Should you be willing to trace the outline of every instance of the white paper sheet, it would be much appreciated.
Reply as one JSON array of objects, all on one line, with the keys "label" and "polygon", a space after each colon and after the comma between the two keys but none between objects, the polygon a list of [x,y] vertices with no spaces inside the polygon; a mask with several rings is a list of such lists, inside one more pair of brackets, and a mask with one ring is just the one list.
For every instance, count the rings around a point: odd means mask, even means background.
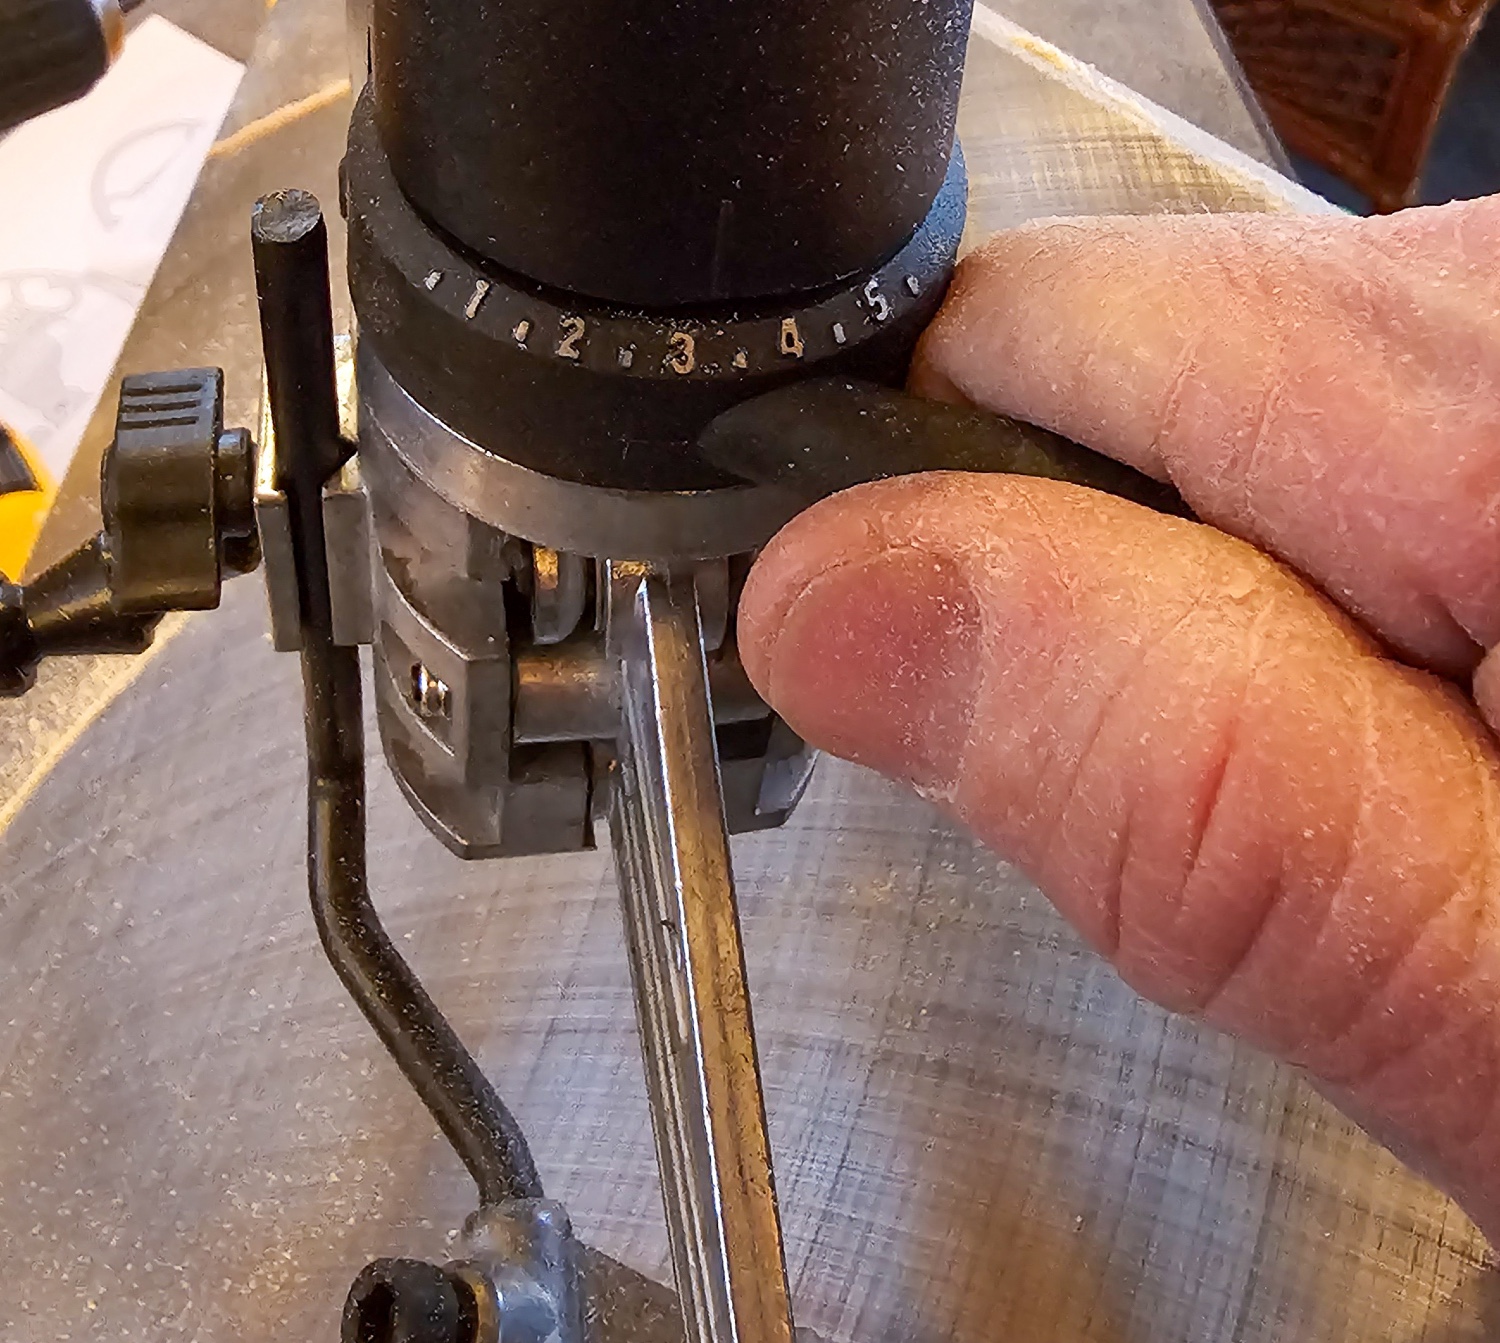
[{"label": "white paper sheet", "polygon": [[83,434],[238,86],[242,66],[157,16],[133,31],[115,67],[86,98],[19,127],[0,143],[0,402],[0,421],[21,437],[40,476],[59,481]]}]

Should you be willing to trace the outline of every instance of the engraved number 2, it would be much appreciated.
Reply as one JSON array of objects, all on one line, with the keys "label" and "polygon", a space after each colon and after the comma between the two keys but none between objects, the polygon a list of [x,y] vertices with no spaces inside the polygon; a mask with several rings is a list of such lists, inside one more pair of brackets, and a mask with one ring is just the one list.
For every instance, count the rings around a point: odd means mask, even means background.
[{"label": "engraved number 2", "polygon": [[566,316],[561,319],[563,334],[555,349],[556,356],[577,362],[581,357],[579,346],[586,332],[586,323],[583,318],[575,316]]},{"label": "engraved number 2", "polygon": [[669,337],[669,352],[666,365],[675,373],[681,375],[691,374],[696,369],[696,349],[694,335],[685,331],[673,331]]}]

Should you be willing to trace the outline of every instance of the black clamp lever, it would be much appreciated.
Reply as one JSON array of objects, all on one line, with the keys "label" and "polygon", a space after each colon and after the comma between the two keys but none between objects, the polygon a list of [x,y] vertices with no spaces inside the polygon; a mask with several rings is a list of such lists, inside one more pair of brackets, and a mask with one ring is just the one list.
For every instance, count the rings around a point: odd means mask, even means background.
[{"label": "black clamp lever", "polygon": [[247,430],[223,428],[224,380],[220,369],[190,369],[126,377],[121,386],[115,438],[105,453],[101,473],[102,530],[23,586],[0,578],[0,695],[16,696],[30,687],[42,657],[60,654],[141,652],[148,645],[156,624],[167,611],[216,608],[223,578],[251,571],[260,561],[253,507],[254,447]]}]

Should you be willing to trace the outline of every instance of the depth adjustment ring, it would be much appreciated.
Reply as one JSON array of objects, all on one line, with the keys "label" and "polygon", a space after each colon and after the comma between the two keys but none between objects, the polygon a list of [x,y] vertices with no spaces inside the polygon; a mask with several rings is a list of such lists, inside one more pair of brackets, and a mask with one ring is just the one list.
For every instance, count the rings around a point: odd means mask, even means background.
[{"label": "depth adjustment ring", "polygon": [[692,309],[671,315],[603,304],[540,288],[463,252],[425,221],[401,192],[377,137],[368,92],[354,111],[342,192],[349,223],[349,279],[362,334],[396,382],[454,432],[520,466],[573,483],[619,490],[676,492],[712,490],[743,483],[705,460],[695,447],[699,432],[727,407],[805,376],[844,375],[898,386],[904,380],[911,352],[945,294],[965,220],[967,186],[961,153],[955,146],[944,187],[912,236],[884,265],[821,291],[712,311]]}]

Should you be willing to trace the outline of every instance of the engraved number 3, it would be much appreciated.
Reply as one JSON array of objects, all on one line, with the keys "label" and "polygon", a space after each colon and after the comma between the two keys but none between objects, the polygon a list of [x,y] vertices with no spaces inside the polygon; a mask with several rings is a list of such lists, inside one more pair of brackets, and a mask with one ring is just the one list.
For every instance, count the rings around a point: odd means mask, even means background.
[{"label": "engraved number 3", "polygon": [[669,337],[669,352],[666,365],[675,373],[681,375],[691,374],[696,369],[696,353],[695,338],[691,333],[683,331],[673,331]]}]

